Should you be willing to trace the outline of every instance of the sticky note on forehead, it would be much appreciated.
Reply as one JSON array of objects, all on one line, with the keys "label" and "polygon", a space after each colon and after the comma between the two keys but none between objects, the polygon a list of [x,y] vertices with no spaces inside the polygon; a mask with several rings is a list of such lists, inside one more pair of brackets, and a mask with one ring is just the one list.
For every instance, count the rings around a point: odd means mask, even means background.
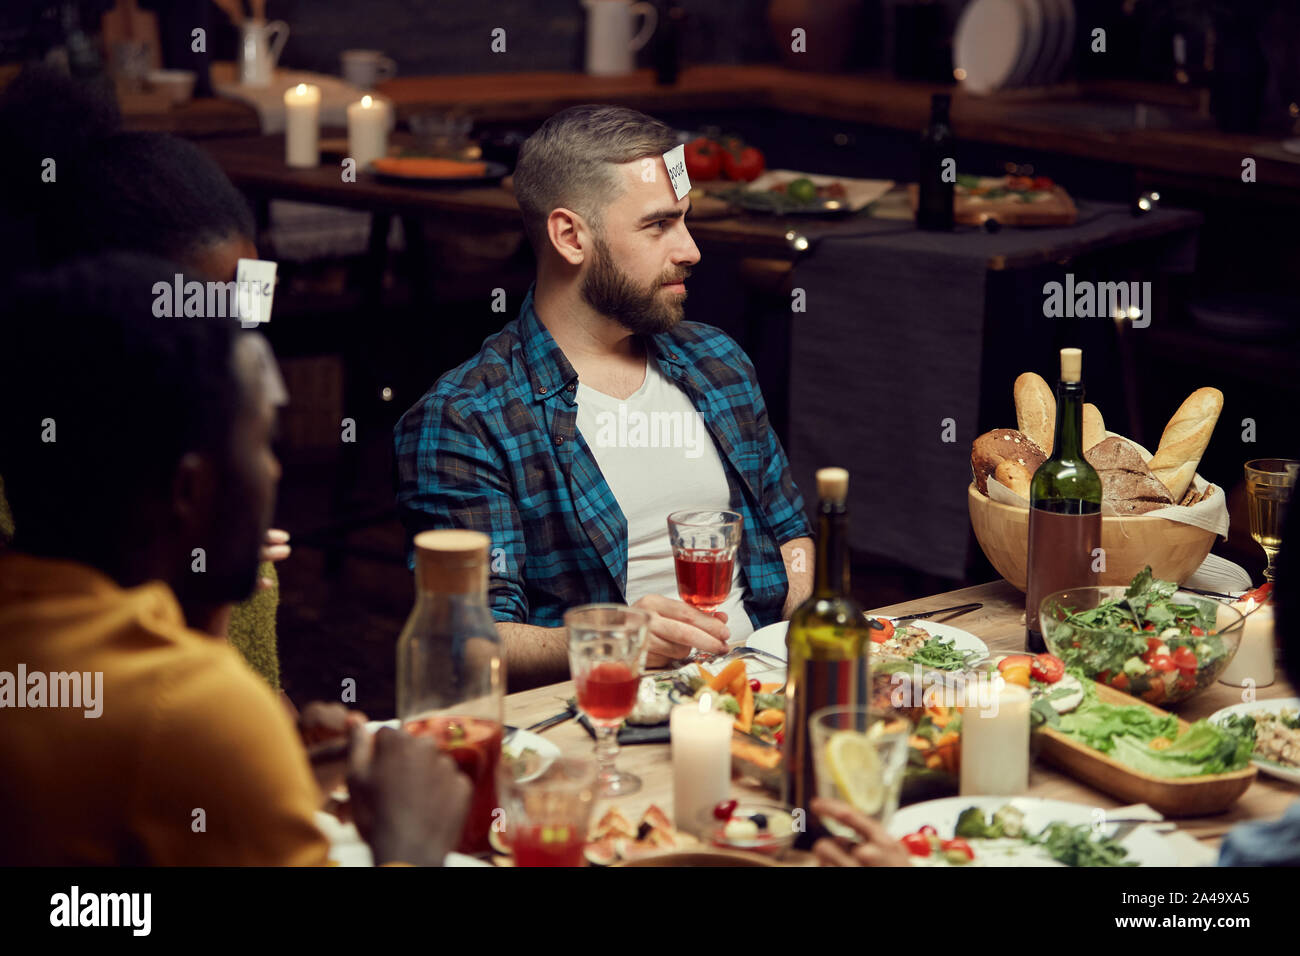
[{"label": "sticky note on forehead", "polygon": [[684,144],[680,144],[662,155],[677,201],[690,193],[691,186],[684,162]]}]

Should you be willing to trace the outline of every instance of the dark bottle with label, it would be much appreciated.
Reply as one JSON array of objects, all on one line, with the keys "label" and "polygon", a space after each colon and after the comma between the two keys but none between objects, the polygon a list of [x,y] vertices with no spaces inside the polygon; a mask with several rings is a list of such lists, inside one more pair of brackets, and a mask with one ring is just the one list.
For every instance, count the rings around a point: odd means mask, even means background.
[{"label": "dark bottle with label", "polygon": [[918,174],[918,186],[919,192],[916,219],[918,228],[933,231],[952,231],[954,224],[955,164],[955,145],[949,121],[950,95],[934,94],[932,100],[930,124],[922,136]]},{"label": "dark bottle with label", "polygon": [[1027,562],[1026,649],[1033,654],[1047,651],[1040,627],[1039,610],[1042,600],[1054,592],[1070,588],[1091,586],[1098,583],[1096,548],[1100,549],[1102,485],[1098,474],[1082,455],[1082,416],[1085,392],[1081,379],[1081,350],[1070,348],[1060,350],[1061,371],[1056,396],[1056,420],[1053,447],[1049,458],[1037,469],[1031,481]]},{"label": "dark bottle with label", "polygon": [[783,797],[788,805],[804,808],[817,792],[808,720],[823,707],[869,705],[870,691],[868,662],[872,630],[862,606],[850,596],[848,520],[846,503],[849,474],[842,468],[822,468],[816,474],[819,501],[817,549],[814,592],[791,615],[787,638],[786,722],[783,749],[784,768]]}]

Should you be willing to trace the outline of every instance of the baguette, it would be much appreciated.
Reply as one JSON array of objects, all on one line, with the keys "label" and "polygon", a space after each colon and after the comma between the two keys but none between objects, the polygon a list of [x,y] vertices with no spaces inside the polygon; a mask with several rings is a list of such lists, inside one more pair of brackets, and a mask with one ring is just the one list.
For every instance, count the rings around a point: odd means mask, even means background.
[{"label": "baguette", "polygon": [[1224,395],[1215,388],[1205,387],[1195,391],[1184,401],[1165,427],[1156,453],[1148,464],[1153,475],[1165,485],[1174,501],[1180,501],[1193,480],[1222,408]]},{"label": "baguette", "polygon": [[1103,418],[1097,407],[1089,402],[1084,404],[1082,418],[1082,443],[1081,448],[1085,452],[1106,439],[1107,435]]},{"label": "baguette", "polygon": [[1053,392],[1044,379],[1035,373],[1026,372],[1017,377],[1013,388],[1016,411],[1018,430],[1029,438],[1046,455],[1050,456],[1053,447],[1056,411],[1056,404]]}]

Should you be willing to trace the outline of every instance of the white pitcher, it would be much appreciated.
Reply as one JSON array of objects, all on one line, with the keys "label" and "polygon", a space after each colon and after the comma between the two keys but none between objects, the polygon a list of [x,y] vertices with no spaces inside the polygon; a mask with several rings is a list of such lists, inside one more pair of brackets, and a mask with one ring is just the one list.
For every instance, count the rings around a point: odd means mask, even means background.
[{"label": "white pitcher", "polygon": [[[581,0],[587,11],[586,73],[598,76],[613,76],[629,74],[634,70],[634,53],[642,48],[653,34],[657,24],[657,11],[651,3],[626,0]],[[638,14],[645,19],[634,36],[633,21]]]},{"label": "white pitcher", "polygon": [[289,26],[282,20],[269,22],[250,19],[241,24],[240,49],[240,82],[246,86],[265,87],[270,85],[273,72],[289,35]]}]

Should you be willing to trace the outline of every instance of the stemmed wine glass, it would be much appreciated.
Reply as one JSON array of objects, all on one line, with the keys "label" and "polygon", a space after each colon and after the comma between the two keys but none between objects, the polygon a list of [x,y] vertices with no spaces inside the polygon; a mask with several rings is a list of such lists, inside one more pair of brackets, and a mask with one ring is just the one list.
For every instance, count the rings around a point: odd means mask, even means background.
[{"label": "stemmed wine glass", "polygon": [[1281,459],[1259,459],[1246,462],[1245,471],[1251,536],[1266,553],[1267,564],[1264,573],[1267,582],[1274,581],[1276,556],[1280,549],[1284,513],[1300,472],[1300,461]]},{"label": "stemmed wine glass", "polygon": [[618,749],[616,730],[634,708],[645,659],[650,615],[645,611],[618,604],[594,604],[573,608],[565,614],[571,672],[575,684],[578,707],[588,717],[596,732],[597,783],[600,797],[624,796],[639,791],[642,782],[634,775],[616,770],[614,764]]}]

